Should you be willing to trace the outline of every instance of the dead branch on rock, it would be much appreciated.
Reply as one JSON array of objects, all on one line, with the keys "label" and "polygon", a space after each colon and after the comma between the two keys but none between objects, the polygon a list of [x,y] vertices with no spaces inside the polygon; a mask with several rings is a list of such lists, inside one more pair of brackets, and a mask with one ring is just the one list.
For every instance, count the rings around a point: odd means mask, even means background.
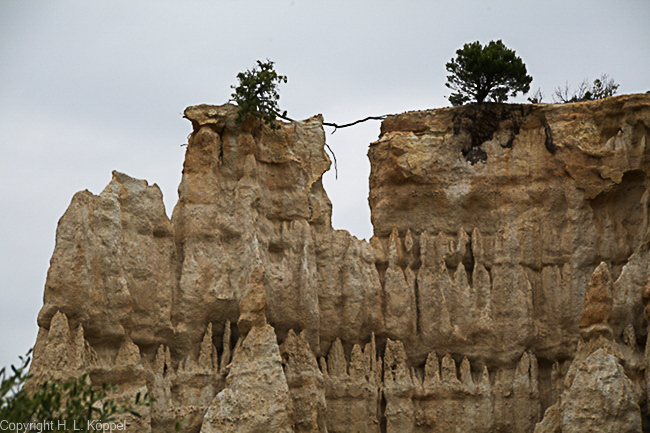
[{"label": "dead branch on rock", "polygon": [[326,122],[322,122],[324,126],[330,126],[335,128],[333,132],[332,130],[332,135],[337,129],[351,126],[370,120],[383,120],[389,115],[383,115],[381,116],[369,116],[363,119],[358,120],[347,124],[339,125],[335,123]]},{"label": "dead branch on rock", "polygon": [[[370,120],[383,120],[389,115],[383,115],[379,116],[369,116],[363,119],[357,120],[353,122],[345,124],[340,125],[332,122],[323,122],[321,125],[335,127],[331,134],[333,134],[338,129],[356,125],[357,124]],[[332,156],[334,161],[335,174],[335,178],[338,179],[338,175],[337,160],[335,154],[329,145],[325,142],[325,147],[328,149]],[[295,120],[290,118],[282,113],[276,112],[277,117],[278,117],[291,122],[295,122]]]}]

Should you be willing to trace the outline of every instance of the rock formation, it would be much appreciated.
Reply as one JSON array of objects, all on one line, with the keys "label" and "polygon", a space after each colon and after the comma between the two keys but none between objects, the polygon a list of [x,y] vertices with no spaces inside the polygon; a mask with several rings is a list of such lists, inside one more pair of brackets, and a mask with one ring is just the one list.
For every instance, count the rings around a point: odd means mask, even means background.
[{"label": "rock formation", "polygon": [[194,106],[184,112],[192,124],[177,204],[169,220],[158,187],[117,172],[101,195],[79,192],[58,224],[56,245],[47,278],[32,369],[33,381],[66,379],[87,371],[93,383],[114,382],[122,398],[146,389],[158,399],[142,422],[130,424],[131,431],[171,432],[179,419],[185,432],[509,432],[640,431],[648,428],[648,314],[650,302],[650,232],[648,225],[650,158],[650,95],[627,95],[598,101],[558,105],[481,104],[388,116],[383,123],[379,139],[370,145],[370,203],[375,236],[367,243],[331,226],[331,204],[322,186],[322,175],[329,167],[321,116],[281,125],[279,131],[260,127],[252,121],[236,124],[235,106]]}]

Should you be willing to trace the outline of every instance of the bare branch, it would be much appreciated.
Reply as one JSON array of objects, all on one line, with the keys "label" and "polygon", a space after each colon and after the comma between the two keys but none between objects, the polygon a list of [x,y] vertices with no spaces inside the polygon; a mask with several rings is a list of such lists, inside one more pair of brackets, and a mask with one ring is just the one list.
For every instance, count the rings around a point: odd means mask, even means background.
[{"label": "bare branch", "polygon": [[335,154],[331,148],[326,142],[325,144],[326,148],[328,149],[332,156],[334,161],[335,174],[335,178],[336,180],[338,179],[338,175],[337,160]]},{"label": "bare branch", "polygon": [[381,116],[369,116],[363,119],[358,120],[347,124],[339,125],[335,123],[326,122],[322,122],[324,126],[330,126],[335,128],[333,132],[332,130],[332,135],[337,129],[351,126],[370,120],[383,120],[389,115],[383,115]]},{"label": "bare branch", "polygon": [[[369,116],[363,119],[358,120],[353,122],[341,125],[334,123],[327,122],[323,122],[322,126],[330,126],[335,128],[332,134],[338,129],[347,127],[351,126],[370,120],[383,120],[389,115],[383,115],[381,116]],[[338,173],[337,160],[335,154],[329,145],[325,143],[326,148],[328,149],[332,156],[334,161],[335,174],[335,178],[338,179]],[[281,118],[288,121],[292,122],[296,121],[281,113],[276,112],[277,117]]]}]

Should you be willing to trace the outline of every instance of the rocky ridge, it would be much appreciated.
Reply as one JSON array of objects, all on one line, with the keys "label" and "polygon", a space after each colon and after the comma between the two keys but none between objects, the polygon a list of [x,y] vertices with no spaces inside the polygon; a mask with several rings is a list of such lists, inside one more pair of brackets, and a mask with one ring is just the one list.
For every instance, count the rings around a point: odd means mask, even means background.
[{"label": "rocky ridge", "polygon": [[253,122],[235,123],[235,106],[194,106],[184,112],[192,126],[177,203],[171,219],[167,218],[158,186],[117,173],[98,197],[87,191],[76,194],[58,226],[56,246],[48,274],[32,368],[35,383],[48,377],[63,380],[87,371],[94,383],[115,382],[123,398],[148,389],[158,400],[142,420],[129,420],[132,431],[171,431],[180,418],[185,432],[466,432],[528,432],[629,431],[648,429],[648,404],[645,306],[650,301],[648,207],[650,95],[627,95],[598,101],[559,105],[481,104],[389,116],[383,123],[379,139],[370,145],[370,203],[375,236],[367,243],[331,226],[331,204],[322,186],[322,175],[329,167],[321,116],[281,125],[279,131],[259,127]]}]

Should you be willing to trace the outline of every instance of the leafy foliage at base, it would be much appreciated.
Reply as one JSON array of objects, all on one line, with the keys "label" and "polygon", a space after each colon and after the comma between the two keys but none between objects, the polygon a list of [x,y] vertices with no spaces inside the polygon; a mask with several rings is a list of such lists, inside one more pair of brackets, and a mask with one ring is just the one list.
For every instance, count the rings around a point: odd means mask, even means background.
[{"label": "leafy foliage at base", "polygon": [[9,426],[16,422],[21,424],[20,432],[42,431],[45,423],[51,425],[50,431],[70,431],[81,432],[96,431],[93,427],[101,423],[115,422],[117,415],[128,413],[140,418],[136,408],[151,405],[154,400],[147,394],[143,395],[137,394],[134,404],[123,405],[106,398],[109,391],[114,390],[114,386],[103,384],[101,389],[93,389],[87,374],[63,384],[59,384],[47,381],[37,391],[29,392],[23,387],[28,378],[27,369],[30,359],[30,354],[20,358],[22,363],[20,367],[11,366],[11,374],[4,367],[0,372],[0,419]]},{"label": "leafy foliage at base", "polygon": [[277,116],[286,117],[286,110],[280,115],[280,109],[278,104],[279,96],[277,89],[278,84],[287,82],[287,77],[282,75],[278,75],[274,68],[274,62],[267,59],[266,62],[257,61],[257,66],[250,70],[236,74],[239,81],[239,86],[230,86],[236,91],[231,95],[233,100],[239,107],[237,120],[241,122],[248,116],[252,116],[263,121],[273,129],[280,129],[276,122]]}]

